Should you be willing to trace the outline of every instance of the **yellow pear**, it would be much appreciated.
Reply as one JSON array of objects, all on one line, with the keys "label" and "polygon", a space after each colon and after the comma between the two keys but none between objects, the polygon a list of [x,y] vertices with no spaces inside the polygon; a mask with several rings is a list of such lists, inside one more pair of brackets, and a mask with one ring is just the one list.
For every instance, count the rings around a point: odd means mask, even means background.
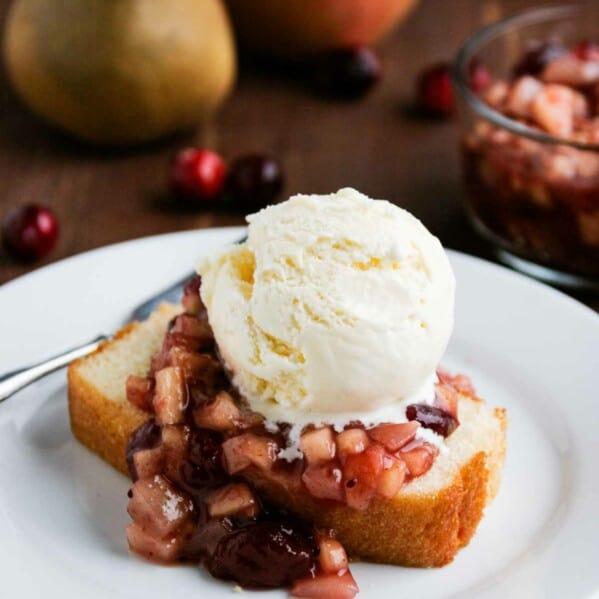
[{"label": "yellow pear", "polygon": [[143,142],[194,126],[211,117],[232,87],[235,78],[236,62],[234,40],[226,11],[219,0],[15,0],[7,17],[4,52],[7,70],[16,92],[33,111],[48,121],[83,139],[100,144],[124,145]]}]

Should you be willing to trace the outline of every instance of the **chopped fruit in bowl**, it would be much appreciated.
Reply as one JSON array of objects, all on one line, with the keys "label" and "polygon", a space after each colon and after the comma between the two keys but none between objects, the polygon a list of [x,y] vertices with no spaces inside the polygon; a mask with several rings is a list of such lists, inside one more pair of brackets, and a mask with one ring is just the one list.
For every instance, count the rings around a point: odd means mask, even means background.
[{"label": "chopped fruit in bowl", "polygon": [[[592,38],[576,39],[599,15],[596,5],[532,10],[485,29],[466,43],[458,58],[456,69],[456,86],[460,93],[463,174],[469,212],[478,231],[498,246],[498,256],[512,266],[551,282],[576,287],[596,288],[599,280],[599,47]],[[468,84],[468,65],[479,56],[486,56],[493,64],[493,79],[483,90],[474,90]]]},{"label": "chopped fruit in bowl", "polygon": [[473,92],[478,93],[489,87],[493,80],[490,72],[486,66],[481,62],[477,60],[472,60],[469,66],[469,84],[470,88]]},{"label": "chopped fruit in bowl", "polygon": [[190,207],[210,206],[226,200],[230,206],[246,211],[252,209],[256,210],[276,201],[284,185],[283,169],[276,159],[266,154],[255,153],[238,156],[228,169],[223,158],[217,153],[207,149],[190,147],[179,151],[172,159],[168,174],[168,182],[171,193],[181,204]]},{"label": "chopped fruit in bowl", "polygon": [[[327,196],[298,196],[249,216],[248,240],[202,259],[198,276],[185,285],[182,306],[163,306],[152,318],[118,338],[134,344],[131,336],[152,326],[156,341],[144,375],[136,372],[123,382],[128,399],[119,439],[126,448],[126,465],[121,454],[103,454],[121,469],[127,468],[133,482],[128,509],[132,521],[126,532],[130,551],[154,562],[199,562],[213,575],[250,589],[287,587],[296,598],[353,598],[359,589],[350,569],[349,555],[379,562],[424,567],[445,565],[467,541],[497,488],[504,446],[505,411],[491,408],[477,397],[467,377],[436,370],[452,330],[454,277],[441,244],[412,215],[387,202],[370,199],[350,188]],[[77,385],[80,363],[70,366],[70,397],[74,431],[88,441],[77,415],[87,393]],[[472,489],[462,482],[475,479]]]}]

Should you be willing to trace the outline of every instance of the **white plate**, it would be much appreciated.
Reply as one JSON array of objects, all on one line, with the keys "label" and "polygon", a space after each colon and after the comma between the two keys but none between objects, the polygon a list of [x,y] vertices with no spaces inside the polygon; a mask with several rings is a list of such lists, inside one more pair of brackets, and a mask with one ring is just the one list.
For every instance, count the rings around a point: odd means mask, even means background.
[{"label": "white plate", "polygon": [[[451,259],[458,281],[456,328],[444,362],[447,367],[470,374],[482,395],[491,403],[509,408],[508,452],[501,491],[487,512],[473,540],[448,567],[427,570],[357,563],[352,568],[365,598],[509,597],[586,598],[599,592],[599,316],[556,291],[497,266],[452,252]],[[207,597],[231,597],[232,584],[211,580],[199,567],[159,568],[128,555],[124,535],[127,481],[74,441],[69,431],[64,371],[30,387],[0,407],[0,597],[26,599]],[[222,229],[162,236],[125,243],[77,256],[33,273],[0,288],[0,373],[120,326],[130,306],[192,269],[198,255],[240,237],[241,229]],[[279,591],[267,594],[272,598],[287,596]]]}]

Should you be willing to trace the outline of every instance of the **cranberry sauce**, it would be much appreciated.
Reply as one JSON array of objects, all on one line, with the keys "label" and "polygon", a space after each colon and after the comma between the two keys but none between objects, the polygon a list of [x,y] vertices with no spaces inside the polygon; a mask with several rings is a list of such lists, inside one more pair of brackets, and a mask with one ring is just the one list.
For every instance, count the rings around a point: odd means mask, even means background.
[{"label": "cranberry sauce", "polygon": [[[197,412],[205,406],[213,406],[214,395],[231,387],[214,351],[213,339],[199,295],[200,277],[195,277],[185,286],[183,304],[187,312],[170,322],[161,350],[153,357],[151,370],[146,379],[131,376],[128,387],[130,398],[138,407],[146,407],[139,399],[142,389],[151,391],[155,416],[135,431],[127,447],[127,464],[134,484],[130,494],[129,511],[134,523],[126,530],[130,546],[138,554],[158,562],[187,561],[203,562],[213,576],[234,581],[247,588],[263,588],[289,586],[298,579],[315,574],[318,549],[311,527],[271,506],[266,510],[251,485],[234,478],[226,471],[223,456],[223,441],[231,435],[217,422],[230,416],[212,409],[211,418],[204,418],[212,429],[197,424]],[[248,431],[265,433],[259,419],[249,419]],[[173,408],[171,397],[181,398],[181,391],[185,395],[181,409]],[[239,420],[244,416],[234,408]],[[155,378],[156,372],[166,373]]]},{"label": "cranberry sauce", "polygon": [[153,357],[148,377],[130,377],[127,387],[130,402],[145,409],[148,405],[154,417],[133,433],[127,449],[127,462],[133,483],[128,509],[133,521],[126,531],[131,550],[149,559],[165,563],[180,561],[202,562],[213,576],[232,580],[247,588],[264,588],[294,585],[325,590],[332,584],[343,588],[344,596],[352,597],[358,589],[348,569],[347,554],[331,533],[316,529],[268,502],[322,503],[323,510],[335,505],[366,511],[372,502],[393,499],[405,483],[429,470],[439,450],[418,437],[419,426],[426,426],[447,437],[458,426],[456,380],[445,373],[437,388],[436,406],[424,416],[421,408],[411,422],[385,424],[366,430],[361,423],[352,423],[339,433],[328,426],[305,428],[300,437],[301,457],[289,462],[278,455],[287,447],[290,427],[283,424],[277,432],[267,430],[262,416],[248,409],[236,394],[221,364],[199,293],[200,279],[196,278],[185,286],[183,304],[186,311],[171,321],[160,350]]},{"label": "cranberry sauce", "polygon": [[161,429],[154,419],[150,419],[139,427],[132,435],[128,443],[126,451],[126,461],[131,479],[135,481],[139,478],[134,459],[135,454],[143,450],[152,450],[158,447],[161,443]]},{"label": "cranberry sauce", "polygon": [[251,588],[270,587],[282,587],[291,585],[294,581],[307,575],[314,566],[316,550],[313,539],[301,525],[296,525],[287,518],[278,520],[269,520],[239,528],[227,535],[219,542],[213,555],[206,565],[211,574],[218,578],[235,580],[245,587]]},{"label": "cranberry sauce", "polygon": [[418,421],[423,427],[431,429],[436,433],[444,437],[449,436],[458,427],[458,421],[452,415],[437,407],[426,404],[410,404],[406,410],[406,415],[409,421]]}]

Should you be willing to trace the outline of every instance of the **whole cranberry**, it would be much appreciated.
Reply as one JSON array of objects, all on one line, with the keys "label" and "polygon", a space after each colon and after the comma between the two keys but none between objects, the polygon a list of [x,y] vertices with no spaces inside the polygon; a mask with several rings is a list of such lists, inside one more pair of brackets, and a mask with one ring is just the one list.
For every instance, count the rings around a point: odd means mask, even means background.
[{"label": "whole cranberry", "polygon": [[246,588],[264,588],[286,586],[306,575],[314,565],[315,550],[313,541],[293,521],[275,520],[248,525],[222,538],[218,544],[212,557],[206,564],[213,577],[235,581]]},{"label": "whole cranberry", "polygon": [[357,46],[333,51],[319,58],[315,64],[313,73],[315,85],[324,93],[338,97],[353,98],[360,97],[370,90],[381,77],[382,73],[382,64],[378,56],[372,49],[365,46]]},{"label": "whole cranberry", "polygon": [[29,204],[15,209],[7,215],[2,226],[2,236],[3,244],[7,251],[17,259],[28,261],[43,257],[53,249],[58,239],[59,231],[58,221],[54,213],[48,208],[34,204]]},{"label": "whole cranberry", "polygon": [[416,420],[424,427],[432,430],[443,437],[449,436],[457,427],[459,423],[457,419],[451,414],[437,407],[426,404],[409,404],[406,409],[406,416],[409,421]]},{"label": "whole cranberry", "polygon": [[418,78],[417,85],[417,103],[419,107],[427,113],[436,116],[447,116],[452,114],[454,110],[454,99],[453,88],[451,78],[451,66],[447,63],[439,63],[428,68],[422,72]]},{"label": "whole cranberry", "polygon": [[281,166],[274,158],[263,154],[250,154],[236,159],[231,167],[228,180],[228,186],[233,198],[234,202],[245,209],[262,207],[273,202],[280,193],[283,187],[283,178]]},{"label": "whole cranberry", "polygon": [[514,68],[514,73],[516,76],[531,75],[539,75],[544,69],[547,64],[565,53],[566,49],[560,44],[556,42],[548,42],[535,45],[528,50]]},{"label": "whole cranberry", "polygon": [[484,64],[474,58],[469,65],[469,85],[471,90],[475,93],[479,93],[489,86],[492,82],[492,76],[490,72]]},{"label": "whole cranberry", "polygon": [[172,192],[183,199],[201,202],[212,202],[219,198],[224,188],[226,176],[226,166],[224,160],[216,153],[210,150],[198,148],[186,148],[176,154],[171,164],[169,178],[169,184]]},{"label": "whole cranberry", "polygon": [[586,61],[599,61],[599,45],[596,44],[585,39],[575,46],[573,50],[574,55],[581,60]]},{"label": "whole cranberry", "polygon": [[189,453],[189,459],[182,467],[183,483],[196,490],[225,482],[227,478],[222,462],[222,437],[219,433],[206,429],[197,429],[190,440]]}]

